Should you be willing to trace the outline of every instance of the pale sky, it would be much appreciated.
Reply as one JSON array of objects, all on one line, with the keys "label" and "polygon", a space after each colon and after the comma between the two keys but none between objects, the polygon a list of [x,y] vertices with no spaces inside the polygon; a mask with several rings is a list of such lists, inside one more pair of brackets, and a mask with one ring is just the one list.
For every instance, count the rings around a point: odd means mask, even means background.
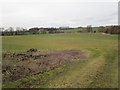
[{"label": "pale sky", "polygon": [[85,26],[89,25],[89,24],[93,26],[108,25],[117,25],[118,23],[118,0],[1,0],[0,19],[0,27],[6,27],[4,28],[11,27],[22,27],[26,28],[35,27],[51,27],[68,26],[74,27],[81,26]]}]

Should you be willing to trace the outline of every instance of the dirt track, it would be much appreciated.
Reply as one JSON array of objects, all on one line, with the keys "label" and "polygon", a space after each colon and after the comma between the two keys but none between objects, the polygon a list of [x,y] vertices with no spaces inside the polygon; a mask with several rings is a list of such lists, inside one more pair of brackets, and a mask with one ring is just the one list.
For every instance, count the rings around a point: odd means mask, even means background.
[{"label": "dirt track", "polygon": [[78,60],[85,57],[83,52],[79,50],[55,50],[40,52],[42,51],[32,50],[28,50],[30,51],[16,52],[17,53],[11,52],[7,53],[3,53],[3,64],[2,66],[3,70],[2,68],[3,78],[3,82],[9,81],[13,81],[18,79],[22,77],[28,76],[29,75],[38,74],[50,71],[51,70],[53,70],[60,65],[76,60]]},{"label": "dirt track", "polygon": [[[41,52],[41,51],[24,52],[12,53],[6,53],[9,55],[3,55],[4,59],[3,64],[3,79],[4,83],[5,83],[3,87],[12,87],[37,88],[117,88],[118,86],[118,81],[117,83],[118,78],[117,63],[117,58],[113,56],[113,52],[109,52],[109,54],[105,52],[101,54],[101,52],[97,49],[89,49],[91,50],[83,51],[85,52],[78,50],[54,50]],[[113,57],[107,58],[105,58],[109,56]],[[11,81],[10,83],[6,81]]]}]

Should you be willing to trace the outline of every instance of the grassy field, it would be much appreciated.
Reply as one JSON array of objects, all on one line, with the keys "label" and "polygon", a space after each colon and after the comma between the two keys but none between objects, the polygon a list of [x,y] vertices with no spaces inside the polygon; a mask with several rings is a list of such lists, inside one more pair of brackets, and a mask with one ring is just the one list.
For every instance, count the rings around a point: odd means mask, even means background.
[{"label": "grassy field", "polygon": [[117,88],[118,86],[118,52],[118,36],[116,35],[101,34],[81,33],[64,33],[62,34],[47,34],[18,36],[3,36],[2,38],[3,52],[12,51],[26,50],[31,48],[35,48],[41,50],[63,50],[67,49],[82,50],[86,52],[86,55],[90,53],[89,57],[86,57],[86,58],[79,61],[76,61],[72,63],[65,64],[52,71],[41,74],[25,77],[27,78],[22,78],[13,82],[9,82],[3,83],[3,87],[25,87],[29,86],[31,89],[32,87],[39,88],[45,88],[58,87],[56,88],[62,87],[66,87],[85,88]]},{"label": "grassy field", "polygon": [[59,30],[62,32],[69,33],[73,33],[81,31],[83,31],[83,30],[79,28],[77,28],[73,29],[63,30]]}]

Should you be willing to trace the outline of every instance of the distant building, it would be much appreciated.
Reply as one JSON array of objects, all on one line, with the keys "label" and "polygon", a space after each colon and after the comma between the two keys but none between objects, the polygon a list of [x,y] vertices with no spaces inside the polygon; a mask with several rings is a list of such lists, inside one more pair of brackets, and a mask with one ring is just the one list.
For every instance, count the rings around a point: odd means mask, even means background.
[{"label": "distant building", "polygon": [[66,30],[70,28],[67,26],[65,27],[59,27],[60,30]]},{"label": "distant building", "polygon": [[4,31],[6,29],[4,28],[0,28],[0,31]]},{"label": "distant building", "polygon": [[44,28],[39,28],[39,31],[44,31]]}]

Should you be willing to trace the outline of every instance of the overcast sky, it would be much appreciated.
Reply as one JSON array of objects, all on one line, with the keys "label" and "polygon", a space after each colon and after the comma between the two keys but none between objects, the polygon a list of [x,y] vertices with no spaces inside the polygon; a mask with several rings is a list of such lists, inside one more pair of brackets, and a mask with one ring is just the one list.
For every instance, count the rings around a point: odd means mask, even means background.
[{"label": "overcast sky", "polygon": [[91,24],[92,26],[109,25],[117,25],[118,23],[118,0],[96,0],[89,0],[89,3],[88,0],[51,0],[16,0],[2,0],[1,7],[0,18],[2,22],[0,22],[1,27],[6,27],[4,28],[11,27],[22,27],[26,28],[35,27],[53,27],[66,26],[70,26],[74,27],[79,26],[85,26]]}]

